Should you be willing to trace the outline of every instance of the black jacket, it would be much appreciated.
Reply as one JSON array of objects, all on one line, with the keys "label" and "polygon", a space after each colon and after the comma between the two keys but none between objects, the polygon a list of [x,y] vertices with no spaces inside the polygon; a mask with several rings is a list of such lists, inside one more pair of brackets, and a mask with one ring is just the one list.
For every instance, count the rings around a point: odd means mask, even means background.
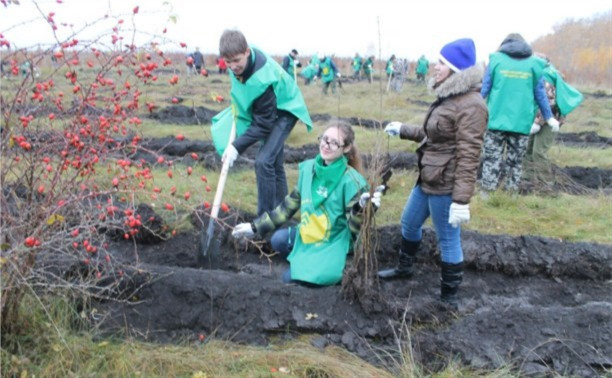
[{"label": "black jacket", "polygon": [[[265,138],[269,135],[273,128],[279,112],[286,113],[277,109],[277,100],[272,86],[269,86],[260,97],[254,100],[251,114],[252,122],[248,130],[232,143],[239,153],[243,153],[246,149],[256,142]],[[255,55],[255,59],[249,59],[247,66],[242,74],[235,78],[244,83],[256,72],[264,66],[266,62],[266,58],[261,52],[256,49],[252,48],[251,53]]]}]

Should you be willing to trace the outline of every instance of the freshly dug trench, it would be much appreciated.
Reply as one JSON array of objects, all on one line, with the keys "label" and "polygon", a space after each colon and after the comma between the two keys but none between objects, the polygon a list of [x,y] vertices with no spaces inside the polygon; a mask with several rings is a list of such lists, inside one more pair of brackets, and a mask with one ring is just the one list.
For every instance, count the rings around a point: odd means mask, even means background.
[{"label": "freshly dug trench", "polygon": [[[159,244],[139,247],[141,278],[132,281],[146,283],[132,303],[105,302],[96,305],[97,310],[108,315],[99,325],[109,332],[127,332],[135,336],[158,341],[196,340],[198,332],[238,342],[266,345],[276,334],[314,334],[317,345],[338,344],[375,363],[388,363],[379,351],[387,351],[397,358],[397,335],[407,340],[405,324],[415,326],[410,337],[417,361],[429,369],[440,370],[455,355],[465,364],[478,369],[489,369],[513,364],[522,373],[598,376],[611,367],[612,346],[612,296],[608,282],[612,268],[612,247],[589,243],[567,243],[540,237],[516,237],[463,232],[462,236],[467,269],[461,292],[461,304],[458,312],[453,314],[437,300],[439,289],[439,272],[435,238],[432,230],[426,229],[423,244],[416,261],[417,273],[411,280],[383,282],[380,288],[388,302],[366,312],[357,304],[343,299],[338,286],[315,289],[280,283],[280,275],[288,264],[274,256],[268,260],[251,247],[246,249],[229,236],[229,230],[222,230],[221,264],[214,270],[199,269],[195,255],[197,235],[183,234]],[[399,226],[389,226],[378,230],[381,247],[378,255],[380,267],[394,264],[400,239]],[[115,243],[112,248],[128,263],[130,256],[128,243]]]}]

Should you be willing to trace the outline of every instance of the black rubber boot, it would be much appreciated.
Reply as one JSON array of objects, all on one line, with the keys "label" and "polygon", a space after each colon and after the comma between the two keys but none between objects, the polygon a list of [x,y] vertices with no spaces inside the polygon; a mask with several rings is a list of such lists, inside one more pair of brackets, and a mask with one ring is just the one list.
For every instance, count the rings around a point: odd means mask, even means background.
[{"label": "black rubber boot", "polygon": [[399,254],[399,262],[398,267],[379,271],[378,276],[383,279],[410,278],[414,273],[413,265],[415,257],[421,242],[420,241],[414,242],[402,238]]},{"label": "black rubber boot", "polygon": [[458,289],[463,279],[463,262],[456,264],[442,262],[441,271],[441,301],[457,309],[459,300],[457,295]]}]

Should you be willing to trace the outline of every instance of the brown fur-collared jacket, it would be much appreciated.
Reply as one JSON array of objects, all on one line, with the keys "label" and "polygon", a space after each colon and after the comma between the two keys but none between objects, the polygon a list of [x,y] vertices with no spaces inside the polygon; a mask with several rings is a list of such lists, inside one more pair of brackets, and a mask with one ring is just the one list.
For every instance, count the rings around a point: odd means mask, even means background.
[{"label": "brown fur-collared jacket", "polygon": [[487,106],[479,92],[483,73],[482,68],[478,65],[450,76],[434,89],[437,99],[429,108],[423,126],[403,124],[400,131],[400,138],[421,142],[417,151],[419,163],[419,182],[424,193],[438,195],[452,194],[452,201],[466,205],[473,195],[484,134],[487,128],[488,116]]}]

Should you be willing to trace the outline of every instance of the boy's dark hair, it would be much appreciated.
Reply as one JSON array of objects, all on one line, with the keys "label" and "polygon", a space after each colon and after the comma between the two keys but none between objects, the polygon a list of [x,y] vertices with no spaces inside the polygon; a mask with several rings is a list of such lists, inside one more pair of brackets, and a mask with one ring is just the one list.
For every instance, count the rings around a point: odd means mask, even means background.
[{"label": "boy's dark hair", "polygon": [[248,48],[248,44],[246,39],[240,31],[236,30],[225,30],[222,35],[220,39],[219,47],[219,51],[221,56],[226,58],[230,58],[235,56],[246,52]]},{"label": "boy's dark hair", "polygon": [[292,49],[291,52],[296,55],[298,55],[298,51],[296,49]]}]

